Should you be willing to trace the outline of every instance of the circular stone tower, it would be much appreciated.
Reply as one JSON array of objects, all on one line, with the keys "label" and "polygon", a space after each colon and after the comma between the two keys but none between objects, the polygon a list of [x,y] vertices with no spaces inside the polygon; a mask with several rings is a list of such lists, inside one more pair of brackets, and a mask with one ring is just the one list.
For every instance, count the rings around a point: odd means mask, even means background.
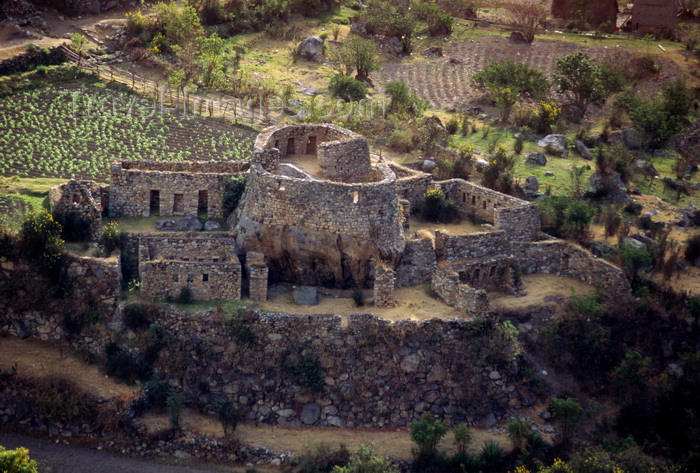
[{"label": "circular stone tower", "polygon": [[394,172],[385,164],[372,165],[367,140],[360,135],[333,125],[296,125],[268,127],[257,138],[248,181],[242,203],[229,219],[240,250],[245,253],[252,251],[264,254],[269,270],[270,279],[308,285],[326,285],[338,287],[363,287],[373,280],[373,264],[381,259],[393,267],[405,246]]}]

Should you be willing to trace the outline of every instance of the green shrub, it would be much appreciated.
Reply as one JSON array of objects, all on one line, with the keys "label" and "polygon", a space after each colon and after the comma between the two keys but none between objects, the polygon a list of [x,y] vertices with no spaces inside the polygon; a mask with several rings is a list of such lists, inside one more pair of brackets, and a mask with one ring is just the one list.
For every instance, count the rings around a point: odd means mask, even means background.
[{"label": "green shrub", "polygon": [[123,310],[123,321],[126,327],[135,331],[146,329],[151,325],[152,321],[151,312],[155,310],[155,308],[149,304],[145,303],[131,303],[133,304],[126,305]]},{"label": "green shrub", "polygon": [[132,355],[115,342],[109,342],[105,347],[105,355],[104,370],[107,375],[114,376],[129,383],[133,383],[138,380],[146,380],[150,378],[152,374],[152,367],[147,363]]},{"label": "green shrub", "polygon": [[391,149],[402,152],[410,152],[414,147],[414,145],[411,136],[406,131],[397,129],[393,131],[389,137],[388,144]]},{"label": "green shrub", "polygon": [[367,87],[363,82],[359,81],[352,77],[341,74],[336,74],[331,77],[329,84],[329,89],[332,97],[338,97],[346,101],[358,101],[365,98],[367,91]]},{"label": "green shrub", "polygon": [[38,473],[38,464],[30,458],[28,449],[22,447],[12,450],[8,450],[4,447],[0,445],[0,471],[7,473]]},{"label": "green shrub", "polygon": [[513,149],[515,154],[519,155],[520,154],[521,154],[523,149],[524,141],[522,137],[519,136],[515,139]]},{"label": "green shrub", "polygon": [[350,459],[346,466],[336,466],[332,469],[332,473],[398,473],[398,470],[382,457],[375,452],[372,446],[360,445],[356,451],[350,457]]},{"label": "green shrub", "polygon": [[385,84],[385,93],[390,99],[389,112],[407,113],[416,116],[421,115],[427,106],[427,102],[423,101],[415,94],[411,94],[409,88],[404,82],[398,81],[390,81]]},{"label": "green shrub", "polygon": [[631,280],[636,280],[640,272],[646,272],[651,270],[653,262],[653,254],[646,249],[642,248],[638,248],[632,245],[624,244],[620,249],[623,265],[622,263],[623,268]]},{"label": "green shrub", "polygon": [[24,254],[30,259],[36,268],[49,277],[54,278],[58,275],[58,270],[61,264],[64,242],[61,238],[62,228],[49,212],[42,210],[37,212],[30,211],[23,224],[20,233],[20,245]]},{"label": "green shrub", "polygon": [[434,456],[437,452],[437,445],[442,438],[447,432],[447,428],[443,422],[435,418],[428,412],[424,412],[419,421],[414,422],[411,426],[411,439],[417,444],[419,453],[428,456]]},{"label": "green shrub", "polygon": [[507,424],[507,432],[513,444],[513,449],[517,451],[522,450],[532,430],[531,420],[514,418]]},{"label": "green shrub", "polygon": [[552,414],[552,418],[559,423],[562,437],[565,442],[570,441],[575,430],[579,424],[584,411],[580,405],[576,400],[569,398],[562,398],[552,397],[550,404],[550,410]]},{"label": "green shrub", "polygon": [[236,209],[239,204],[245,190],[248,177],[245,173],[237,176],[232,177],[231,180],[226,183],[223,196],[222,207],[224,218],[228,218],[231,213]]},{"label": "green shrub", "polygon": [[458,454],[463,455],[467,454],[467,448],[473,439],[473,435],[469,428],[466,424],[459,424],[454,427],[454,441]]},{"label": "green shrub", "polygon": [[446,131],[451,135],[452,135],[456,134],[459,130],[459,121],[457,117],[451,117],[448,121],[445,127]]},{"label": "green shrub", "polygon": [[227,398],[226,400],[215,405],[215,409],[223,428],[225,437],[231,436],[235,431],[239,422],[241,414],[233,400]]},{"label": "green shrub", "polygon": [[123,249],[126,242],[127,234],[120,229],[118,222],[109,222],[102,227],[99,242],[102,246],[106,255],[109,255],[117,249]]},{"label": "green shrub", "polygon": [[179,430],[181,427],[180,422],[181,414],[183,407],[183,401],[181,396],[179,392],[173,389],[170,395],[167,399],[166,402],[168,408],[169,418],[170,423],[173,430]]},{"label": "green shrub", "polygon": [[441,215],[445,202],[445,198],[443,190],[439,188],[432,188],[427,190],[424,195],[423,210],[422,210],[424,218],[434,222],[438,221]]},{"label": "green shrub", "polygon": [[314,449],[309,448],[305,448],[299,460],[299,473],[328,473],[334,470],[335,467],[343,467],[347,465],[350,460],[350,453],[345,446],[341,444],[338,449],[334,449],[327,443],[321,443],[316,445]]},{"label": "green shrub", "polygon": [[314,392],[318,392],[322,391],[325,384],[321,371],[321,365],[318,357],[313,354],[305,348],[299,355],[295,356],[288,353],[283,355],[280,362],[282,370],[296,383],[308,388]]},{"label": "green shrub", "polygon": [[240,311],[232,311],[229,315],[224,324],[226,330],[228,334],[235,338],[236,342],[240,345],[246,347],[255,345],[257,342],[257,336],[254,331],[245,321]]},{"label": "green shrub", "polygon": [[354,303],[356,307],[361,307],[365,305],[364,293],[362,289],[358,287],[357,287],[353,289],[352,294],[352,298]]},{"label": "green shrub", "polygon": [[485,441],[480,454],[480,458],[487,468],[493,470],[498,468],[503,461],[505,455],[504,450],[497,442],[491,440],[486,442]]}]

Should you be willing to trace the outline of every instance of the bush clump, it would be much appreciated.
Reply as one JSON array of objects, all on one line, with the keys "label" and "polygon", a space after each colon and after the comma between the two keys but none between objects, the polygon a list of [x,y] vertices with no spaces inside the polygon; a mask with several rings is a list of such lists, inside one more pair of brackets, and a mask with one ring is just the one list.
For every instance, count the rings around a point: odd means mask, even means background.
[{"label": "bush clump", "polygon": [[340,98],[346,101],[358,101],[364,99],[367,93],[367,86],[362,82],[352,77],[341,74],[336,74],[330,78],[329,89],[333,98]]},{"label": "bush clump", "polygon": [[446,199],[443,190],[440,188],[433,188],[427,190],[424,196],[423,215],[425,219],[434,222],[438,222],[440,221],[450,223],[459,219],[459,211],[456,205],[453,201]]},{"label": "bush clump", "polygon": [[224,191],[222,206],[224,218],[228,218],[232,212],[236,209],[244,193],[248,177],[249,176],[243,174],[231,178],[231,180],[226,183]]}]

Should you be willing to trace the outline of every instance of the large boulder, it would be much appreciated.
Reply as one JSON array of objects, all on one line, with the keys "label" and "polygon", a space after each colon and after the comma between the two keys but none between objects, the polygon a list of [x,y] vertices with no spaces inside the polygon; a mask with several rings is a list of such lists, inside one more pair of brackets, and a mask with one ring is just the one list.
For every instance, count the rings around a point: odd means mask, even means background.
[{"label": "large boulder", "polygon": [[308,306],[317,305],[319,301],[318,298],[317,288],[312,286],[305,286],[301,287],[295,287],[293,290],[293,298],[296,304],[299,305]]},{"label": "large boulder", "polygon": [[157,230],[166,231],[202,231],[203,226],[200,220],[194,216],[190,216],[178,219],[162,220],[157,222],[156,227]]},{"label": "large boulder", "polygon": [[528,196],[533,195],[537,193],[539,189],[539,182],[535,176],[529,176],[526,180],[525,185],[524,183],[523,189]]},{"label": "large boulder", "polygon": [[532,153],[528,155],[525,161],[528,164],[540,165],[542,166],[546,165],[547,161],[546,157],[543,153],[537,152],[539,153]]},{"label": "large boulder", "polygon": [[549,134],[537,142],[538,146],[542,147],[548,150],[553,153],[565,158],[567,157],[567,149],[566,136],[559,134]]},{"label": "large boulder", "polygon": [[575,141],[575,145],[576,149],[578,152],[584,159],[588,160],[592,160],[593,156],[588,148],[583,141],[582,141],[578,139],[576,140]]},{"label": "large boulder", "polygon": [[636,150],[642,148],[642,143],[640,135],[638,131],[632,128],[622,131],[622,140],[625,146],[630,149]]},{"label": "large boulder", "polygon": [[303,59],[314,61],[320,61],[324,58],[323,49],[324,40],[317,36],[312,36],[307,38],[300,43],[298,47],[298,55]]}]

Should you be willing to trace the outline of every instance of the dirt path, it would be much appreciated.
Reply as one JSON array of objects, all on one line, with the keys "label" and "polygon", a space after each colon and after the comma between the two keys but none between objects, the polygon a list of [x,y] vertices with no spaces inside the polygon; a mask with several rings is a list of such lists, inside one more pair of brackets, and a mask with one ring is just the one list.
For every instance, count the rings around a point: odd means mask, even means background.
[{"label": "dirt path", "polygon": [[22,447],[29,449],[31,458],[36,460],[40,466],[39,471],[54,473],[197,473],[208,473],[212,471],[234,471],[230,468],[214,467],[208,468],[173,465],[115,455],[79,447],[70,446],[13,434],[0,433],[0,444],[6,448],[11,449]]},{"label": "dirt path", "polygon": [[[305,450],[325,442],[335,448],[342,443],[352,451],[361,445],[373,444],[376,450],[383,455],[401,459],[411,458],[411,449],[415,446],[410,437],[410,429],[383,429],[305,428],[278,427],[265,425],[243,424],[238,426],[237,434],[242,442],[257,447],[264,447],[281,452],[290,452],[296,455],[302,454]],[[205,416],[192,409],[186,409],[183,415],[183,426],[204,435],[218,437],[223,437],[223,431],[219,422],[213,418]],[[510,442],[505,435],[476,428],[471,428],[474,435],[471,449],[474,453],[478,452],[486,441],[493,440],[502,445],[507,451],[510,447]],[[170,424],[167,415],[148,415],[142,418],[152,432],[168,428]],[[454,454],[454,437],[451,430],[440,442],[440,448]]]},{"label": "dirt path", "polygon": [[108,399],[133,393],[138,388],[128,386],[110,378],[102,373],[96,365],[89,365],[71,355],[68,351],[63,352],[55,346],[32,339],[22,340],[15,338],[0,338],[0,369],[7,370],[15,368],[18,374],[25,376],[45,377],[56,375],[64,376],[73,380],[81,389],[99,397]]}]

